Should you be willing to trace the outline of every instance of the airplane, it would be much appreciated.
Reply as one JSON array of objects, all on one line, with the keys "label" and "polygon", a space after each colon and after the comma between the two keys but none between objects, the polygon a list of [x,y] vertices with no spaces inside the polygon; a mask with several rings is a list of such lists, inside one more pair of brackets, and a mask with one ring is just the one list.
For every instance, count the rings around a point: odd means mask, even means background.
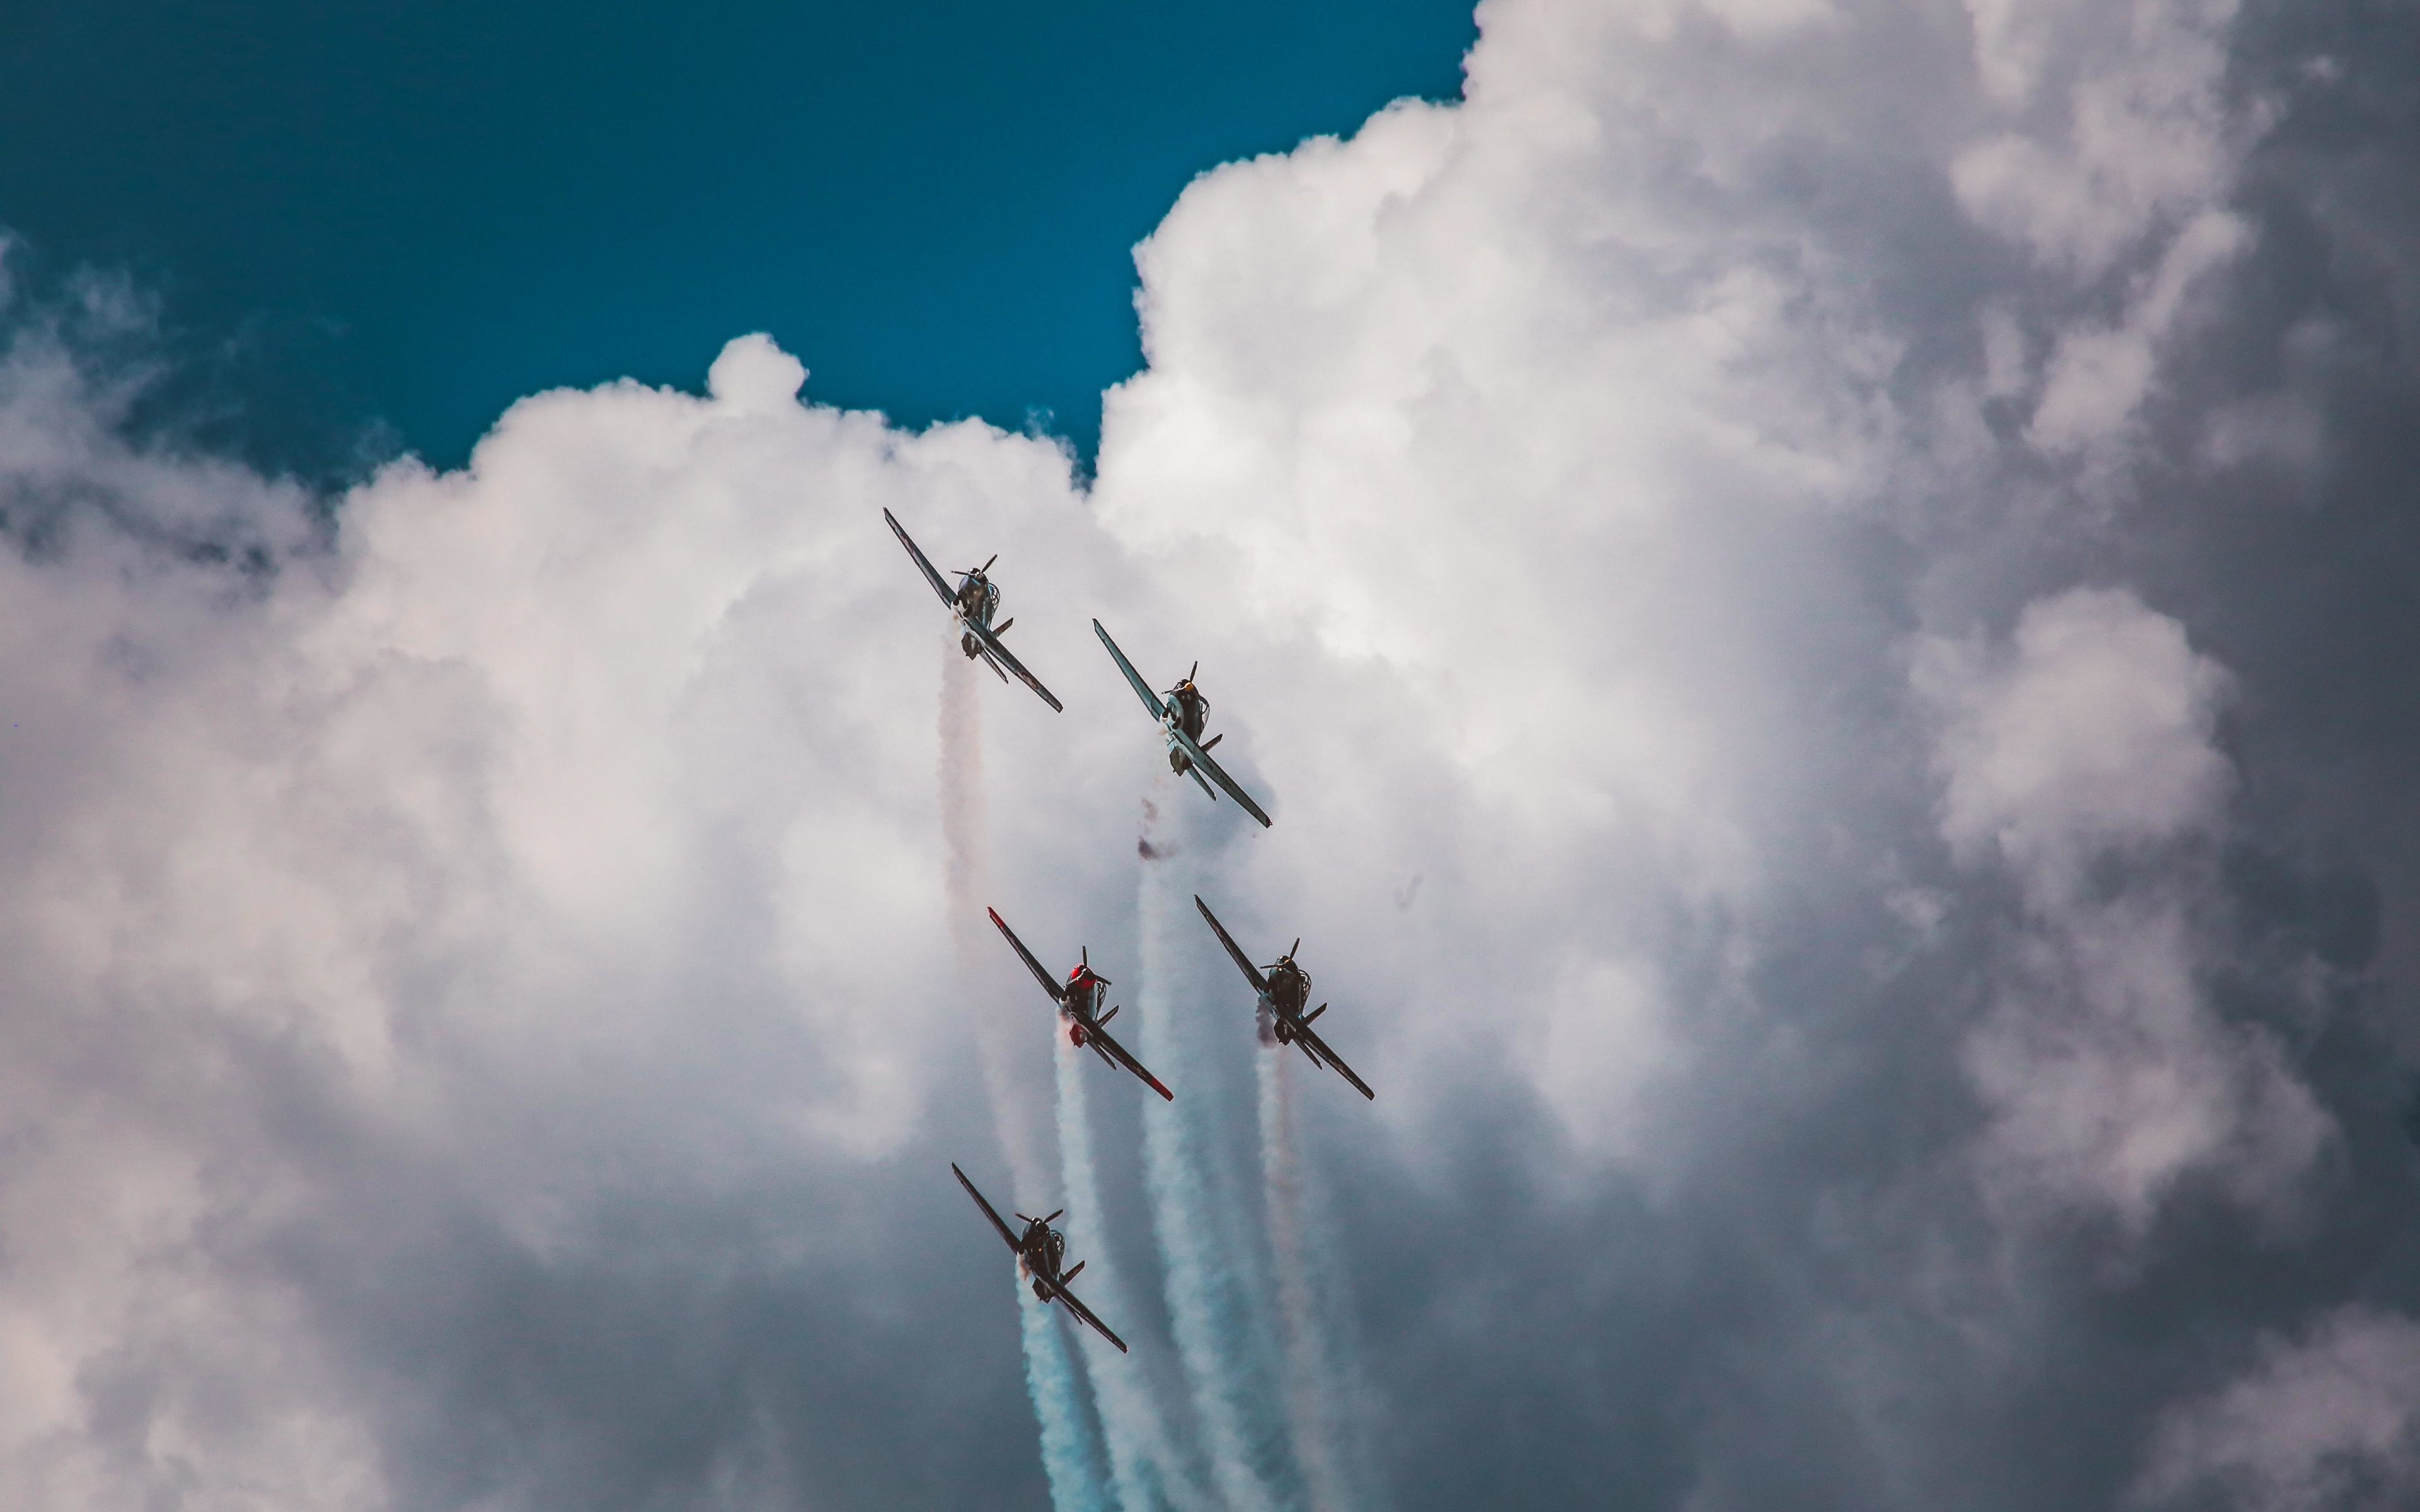
[{"label": "airplane", "polygon": [[1280,1045],[1294,1044],[1315,1063],[1336,1071],[1367,1099],[1374,1101],[1374,1093],[1309,1026],[1328,1006],[1326,1002],[1305,1013],[1311,979],[1295,961],[1294,950],[1299,949],[1300,939],[1264,972],[1254,967],[1198,894],[1196,905],[1232,958],[1259,993],[1258,1009],[1267,1016],[1263,1032]]},{"label": "airplane", "polygon": [[1064,712],[1062,703],[1005,647],[1000,639],[1014,624],[1013,618],[993,627],[990,622],[999,606],[999,589],[986,575],[998,553],[979,568],[963,570],[957,589],[954,593],[886,507],[884,517],[941,600],[951,608],[953,617],[962,627],[961,649],[970,660],[981,656],[1004,683],[1012,672],[1056,711]]},{"label": "airplane", "polygon": [[1129,1347],[1094,1315],[1066,1287],[1088,1262],[1079,1262],[1072,1269],[1061,1272],[1064,1252],[1064,1235],[1050,1227],[1050,1220],[1062,1215],[1063,1209],[1036,1220],[1015,1214],[1026,1226],[1021,1239],[1014,1233],[954,1162],[952,1170],[1000,1235],[1016,1256],[1020,1276],[1030,1280],[1036,1299],[1046,1304],[1054,1300],[1063,1303],[1079,1320],[1094,1329],[1124,1353]]},{"label": "airplane", "polygon": [[1113,1005],[1105,1015],[1099,1012],[1099,998],[1110,983],[1089,968],[1088,949],[1082,950],[1078,965],[1071,970],[1064,985],[1057,983],[994,909],[987,908],[988,916],[1044,988],[1051,995],[1069,1023],[1068,1039],[1077,1048],[1092,1047],[1106,1063],[1126,1069],[1171,1103],[1173,1094],[1111,1037],[1103,1026],[1119,1011]]},{"label": "airplane", "polygon": [[1203,779],[1205,774],[1265,827],[1272,825],[1269,816],[1207,755],[1224,735],[1201,742],[1210,705],[1191,681],[1199,663],[1163,698],[1154,694],[1096,618],[1093,627],[1145,705],[1160,722],[1172,771],[1190,775],[1215,801],[1217,795]]}]

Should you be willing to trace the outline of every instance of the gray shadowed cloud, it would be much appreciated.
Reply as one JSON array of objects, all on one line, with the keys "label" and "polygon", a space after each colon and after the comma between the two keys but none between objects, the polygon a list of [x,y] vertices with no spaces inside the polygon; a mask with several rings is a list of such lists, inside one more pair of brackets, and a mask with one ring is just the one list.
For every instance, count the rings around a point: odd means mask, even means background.
[{"label": "gray shadowed cloud", "polygon": [[[1334,1041],[1380,1096],[1296,1077],[1297,1144],[1346,1300],[1336,1453],[1305,1461],[1252,1412],[1204,1416],[1203,1372],[1270,1373],[1281,1304],[1248,1224],[1232,1280],[1257,1289],[1258,1359],[1174,1359],[1202,1258],[1170,1243],[1134,1087],[1088,1083],[1103,1211],[1083,1221],[1119,1271],[1138,1371],[1185,1461],[1257,1434],[1198,1494],[1287,1500],[1342,1464],[1366,1505],[1968,1508],[2391,1506],[2415,1483],[2414,949],[2412,578],[2412,24],[2360,6],[1488,2],[1462,103],[1396,105],[1356,134],[1205,174],[1138,253],[1148,369],[1110,394],[1090,490],[1050,444],[967,424],[912,435],[803,401],[799,363],[752,336],[725,349],[702,397],[620,384],[518,404],[458,474],[402,464],[329,501],[125,431],[123,343],[23,295],[1,379],[1,883],[0,1489],[23,1505],[351,1508],[1042,1504],[1047,1493],[998,1252],[945,1169],[1006,1180],[953,951],[939,793],[939,614],[879,521],[887,504],[945,566],[998,551],[1020,653],[1069,707],[980,687],[993,899],[1051,959],[1083,941],[1135,1012],[1187,1012],[1188,1141],[1231,1236],[1259,1190],[1249,1000],[1205,949],[1144,941],[1140,800],[1188,802],[1085,623],[1098,613],[1156,682],[1198,657],[1233,769],[1278,822],[1187,812],[1176,861],[1247,942],[1304,938]],[[973,986],[1034,1018],[1003,1079],[1052,1097],[1047,1011],[1003,948]]]}]

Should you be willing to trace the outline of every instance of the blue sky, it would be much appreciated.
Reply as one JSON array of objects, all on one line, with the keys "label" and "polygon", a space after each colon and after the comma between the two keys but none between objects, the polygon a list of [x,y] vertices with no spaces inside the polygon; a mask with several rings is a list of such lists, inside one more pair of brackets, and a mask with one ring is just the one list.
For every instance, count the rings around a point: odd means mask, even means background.
[{"label": "blue sky", "polygon": [[1456,0],[1248,0],[1229,5],[713,4],[489,5],[453,0],[182,4],[101,0],[0,23],[0,220],[29,242],[36,283],[81,265],[129,270],[158,296],[187,364],[181,392],[211,418],[210,439],[272,466],[341,471],[373,421],[438,465],[457,465],[497,412],[521,393],[625,376],[693,387],[725,338],[765,329],[810,364],[812,393],[914,424],[971,412],[1016,429],[1037,409],[1088,455],[1099,430],[1099,392],[1139,366],[1130,253],[1194,175],[1218,162],[1345,131],[1397,96],[1452,97],[1475,25]]}]

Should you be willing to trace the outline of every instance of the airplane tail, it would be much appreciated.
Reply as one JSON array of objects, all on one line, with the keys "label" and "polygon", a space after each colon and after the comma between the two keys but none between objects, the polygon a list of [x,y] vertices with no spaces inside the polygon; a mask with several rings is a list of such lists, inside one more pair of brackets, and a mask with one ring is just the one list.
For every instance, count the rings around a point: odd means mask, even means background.
[{"label": "airplane tail", "polygon": [[1071,1282],[1081,1273],[1089,1261],[1080,1261],[1075,1266],[1061,1275],[1059,1279],[1062,1286]]},{"label": "airplane tail", "polygon": [[1324,1012],[1328,1004],[1324,1002],[1319,1007],[1304,1016],[1301,1022],[1307,1026]]}]

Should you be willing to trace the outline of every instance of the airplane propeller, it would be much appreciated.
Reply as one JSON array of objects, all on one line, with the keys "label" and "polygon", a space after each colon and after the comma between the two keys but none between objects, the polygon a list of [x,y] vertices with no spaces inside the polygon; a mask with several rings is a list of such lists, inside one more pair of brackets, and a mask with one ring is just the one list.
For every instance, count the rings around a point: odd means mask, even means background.
[{"label": "airplane propeller", "polygon": [[1047,1226],[1054,1219],[1063,1214],[1065,1210],[1062,1209],[1054,1211],[1042,1219],[1035,1219],[1030,1218],[1020,1212],[1014,1215],[1021,1221],[1030,1225],[1037,1223]]},{"label": "airplane propeller", "polygon": [[1187,681],[1191,683],[1198,673],[1199,663],[1197,659],[1189,669]]}]

